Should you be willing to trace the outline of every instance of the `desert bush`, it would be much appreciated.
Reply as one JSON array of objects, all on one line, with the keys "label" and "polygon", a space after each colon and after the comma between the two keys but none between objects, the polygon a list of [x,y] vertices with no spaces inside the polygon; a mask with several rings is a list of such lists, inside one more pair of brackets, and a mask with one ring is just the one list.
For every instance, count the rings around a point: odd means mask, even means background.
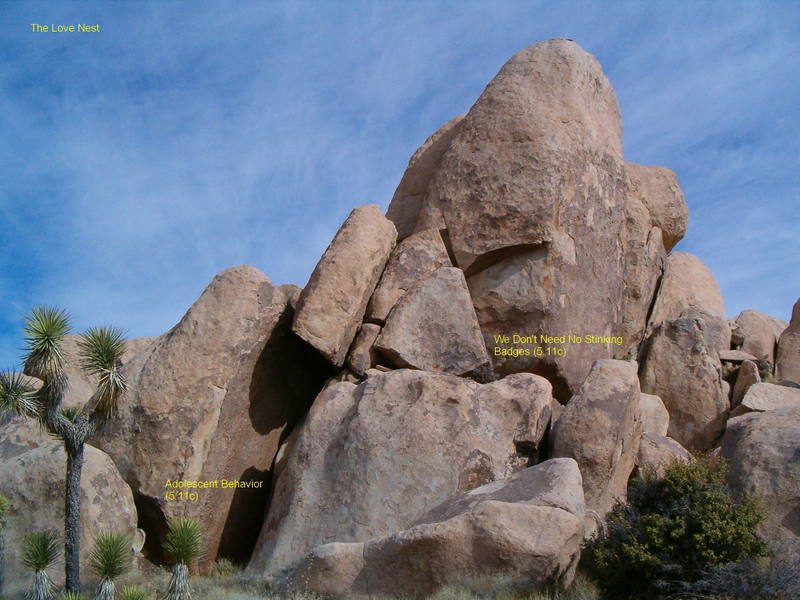
[{"label": "desert bush", "polygon": [[85,596],[81,593],[72,591],[65,591],[59,596],[59,600],[84,600]]},{"label": "desert bush", "polygon": [[150,594],[147,588],[133,584],[124,586],[120,590],[120,600],[149,600]]},{"label": "desert bush", "polygon": [[239,568],[235,563],[228,559],[223,558],[215,561],[212,567],[210,575],[215,578],[226,578],[235,576],[239,572]]},{"label": "desert bush", "polygon": [[727,466],[722,458],[702,457],[687,463],[676,461],[669,465],[661,479],[652,471],[644,470],[640,477],[632,479],[628,489],[628,504],[618,504],[608,516],[606,529],[586,544],[584,556],[589,571],[595,577],[602,592],[610,598],[654,598],[662,596],[675,584],[696,582],[717,565],[741,562],[745,558],[764,556],[767,549],[756,533],[756,527],[762,518],[757,503],[751,499],[735,500],[726,484]]}]

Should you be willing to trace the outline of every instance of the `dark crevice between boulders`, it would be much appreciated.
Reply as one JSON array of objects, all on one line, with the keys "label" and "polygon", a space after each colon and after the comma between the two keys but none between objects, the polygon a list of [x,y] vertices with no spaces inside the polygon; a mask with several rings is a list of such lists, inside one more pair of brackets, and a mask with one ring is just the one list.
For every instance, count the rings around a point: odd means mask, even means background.
[{"label": "dark crevice between boulders", "polygon": [[[294,333],[291,328],[294,311],[290,308],[284,312],[267,341],[254,369],[250,385],[249,415],[253,428],[263,435],[280,430],[278,449],[283,444],[297,424],[302,421],[327,380],[336,374],[336,369],[313,347]],[[238,564],[246,564],[250,559],[268,511],[273,486],[272,475],[274,468],[274,460],[269,469],[263,471],[251,466],[239,476],[239,481],[261,481],[263,487],[256,489],[237,489],[224,526],[217,556],[227,558]]]},{"label": "dark crevice between boulders", "polygon": [[447,229],[440,229],[439,233],[444,245],[452,265],[457,267],[458,265],[452,246],[451,240]]},{"label": "dark crevice between boulders", "polygon": [[132,486],[133,497],[138,517],[137,527],[145,532],[145,541],[142,553],[145,558],[156,565],[165,565],[167,557],[163,549],[163,544],[167,531],[167,521],[158,499],[138,492],[136,487]]}]

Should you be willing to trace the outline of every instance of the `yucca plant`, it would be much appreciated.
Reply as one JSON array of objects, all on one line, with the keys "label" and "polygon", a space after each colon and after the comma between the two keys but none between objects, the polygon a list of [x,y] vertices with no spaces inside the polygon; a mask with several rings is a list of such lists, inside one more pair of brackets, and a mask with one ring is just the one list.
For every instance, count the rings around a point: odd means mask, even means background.
[{"label": "yucca plant", "polygon": [[115,595],[115,587],[114,580],[125,574],[131,566],[131,542],[130,537],[122,533],[106,532],[101,532],[95,540],[90,561],[91,568],[100,579],[100,585],[94,600],[113,600]]},{"label": "yucca plant", "polygon": [[58,559],[59,551],[58,534],[54,531],[37,532],[27,535],[24,541],[22,561],[25,566],[34,572],[34,583],[26,597],[29,600],[52,600],[55,592],[55,587],[46,571]]},{"label": "yucca plant", "polygon": [[111,327],[89,328],[81,335],[78,343],[80,368],[96,379],[96,390],[81,409],[62,409],[61,405],[67,381],[65,370],[66,362],[62,348],[64,337],[69,331],[69,318],[65,311],[51,307],[39,307],[32,310],[24,325],[25,339],[24,374],[42,381],[42,385],[37,389],[19,373],[0,373],[0,412],[35,418],[50,434],[62,442],[67,456],[65,498],[64,542],[66,591],[80,591],[80,484],[86,440],[95,434],[113,412],[117,402],[127,387],[119,367],[126,346],[121,330]]},{"label": "yucca plant", "polygon": [[203,555],[202,541],[203,531],[201,523],[194,519],[183,517],[179,517],[168,520],[167,524],[168,530],[165,540],[165,551],[174,558],[175,564],[168,588],[162,600],[192,600],[188,582],[189,567],[198,561]]},{"label": "yucca plant", "polygon": [[73,592],[65,591],[59,596],[59,600],[84,600],[85,596],[79,592]]},{"label": "yucca plant", "polygon": [[141,586],[135,585],[129,585],[127,586],[123,586],[120,591],[120,600],[148,600],[149,594],[147,589]]}]

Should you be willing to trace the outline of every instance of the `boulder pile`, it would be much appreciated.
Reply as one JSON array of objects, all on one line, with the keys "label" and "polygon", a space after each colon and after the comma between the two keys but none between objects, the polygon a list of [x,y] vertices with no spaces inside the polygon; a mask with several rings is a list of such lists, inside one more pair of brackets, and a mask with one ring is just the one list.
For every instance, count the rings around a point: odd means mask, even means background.
[{"label": "boulder pile", "polygon": [[[696,256],[672,251],[687,229],[688,211],[675,174],[666,168],[634,165],[623,158],[619,109],[613,88],[595,59],[572,41],[557,38],[521,50],[504,65],[467,114],[447,122],[416,150],[384,216],[375,204],[355,208],[334,237],[304,288],[275,284],[251,266],[220,272],[175,327],[159,337],[131,341],[122,367],[132,387],[88,454],[84,506],[115,515],[84,517],[85,537],[100,527],[144,531],[143,557],[160,564],[166,520],[177,515],[200,519],[206,530],[205,572],[217,558],[230,558],[281,588],[349,598],[374,595],[425,596],[450,583],[483,575],[517,574],[539,584],[571,581],[584,538],[593,534],[616,503],[625,500],[629,477],[646,466],[660,472],[671,460],[689,460],[694,452],[718,451],[731,461],[731,485],[739,492],[762,496],[768,516],[761,527],[768,540],[800,547],[800,389],[800,300],[789,323],[749,310],[727,322],[722,294],[711,272]],[[14,532],[29,529],[32,514],[58,513],[38,497],[42,479],[64,482],[53,441],[13,419],[0,428],[0,467],[15,489],[9,521]],[[78,369],[70,372],[70,403],[84,402],[92,385]],[[194,494],[189,500],[171,493],[177,489]]]}]

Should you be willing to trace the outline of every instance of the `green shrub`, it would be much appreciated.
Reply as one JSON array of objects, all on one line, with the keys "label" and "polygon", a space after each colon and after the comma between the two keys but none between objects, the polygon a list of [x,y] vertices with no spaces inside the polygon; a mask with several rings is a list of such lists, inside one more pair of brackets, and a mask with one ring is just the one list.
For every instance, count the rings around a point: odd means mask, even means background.
[{"label": "green shrub", "polygon": [[237,574],[239,570],[236,564],[230,560],[225,558],[215,560],[210,573],[213,578],[223,578],[232,577]]},{"label": "green shrub", "polygon": [[9,509],[11,504],[9,499],[4,495],[0,492],[0,523],[3,523],[3,519],[4,519]]},{"label": "green shrub", "polygon": [[122,587],[120,591],[120,600],[148,600],[150,595],[147,589],[138,585],[128,585]]},{"label": "green shrub", "polygon": [[651,470],[630,482],[627,504],[618,504],[608,516],[606,530],[586,544],[584,555],[588,568],[602,590],[609,598],[653,598],[681,582],[695,582],[714,566],[740,562],[747,558],[766,555],[765,545],[756,534],[756,526],[762,519],[757,503],[752,499],[735,500],[726,484],[727,468],[723,459],[704,457],[688,463],[674,462],[666,470],[663,478],[657,478]]}]

